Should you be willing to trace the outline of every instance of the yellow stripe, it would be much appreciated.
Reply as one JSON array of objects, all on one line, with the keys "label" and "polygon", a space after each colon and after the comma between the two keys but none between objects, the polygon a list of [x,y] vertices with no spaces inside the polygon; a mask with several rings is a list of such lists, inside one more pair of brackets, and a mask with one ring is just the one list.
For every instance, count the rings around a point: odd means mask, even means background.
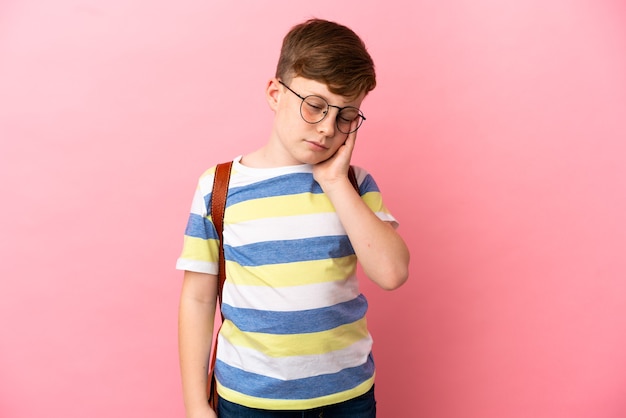
[{"label": "yellow stripe", "polygon": [[361,384],[350,390],[321,397],[303,400],[285,400],[277,399],[257,398],[234,391],[223,386],[217,381],[217,389],[220,396],[229,401],[251,408],[255,408],[269,410],[295,410],[312,409],[347,401],[353,399],[366,393],[372,388],[376,375]]},{"label": "yellow stripe", "polygon": [[[216,240],[205,240],[200,238],[188,236],[184,236],[184,243],[182,253],[180,257],[184,259],[211,262],[217,262],[218,258]],[[209,250],[213,247],[213,251]]]},{"label": "yellow stripe", "polygon": [[[303,214],[310,214],[313,207],[317,213],[333,212],[334,209],[330,201],[325,195],[321,194],[301,193],[303,194],[262,198],[250,200],[232,205],[228,207],[228,223],[236,223],[265,218],[281,217],[298,215]],[[297,207],[302,209],[296,212]]]},{"label": "yellow stripe", "polygon": [[344,325],[327,331],[304,334],[282,335],[240,331],[229,319],[223,323],[220,333],[225,338],[233,345],[250,348],[271,357],[282,357],[324,354],[343,349],[365,338],[369,338],[366,319],[363,318],[353,323]]},{"label": "yellow stripe", "polygon": [[[250,267],[244,267],[234,262],[228,261],[226,269],[229,281],[236,285],[257,286],[286,287],[297,285],[304,285],[344,280],[355,273],[356,265],[356,255],[351,255],[340,258],[265,265]],[[270,278],[271,282],[269,284],[265,278]]]},{"label": "yellow stripe", "polygon": [[[205,171],[201,174],[200,179],[203,179],[208,176],[213,176],[216,170],[216,166],[213,166]],[[234,173],[234,170],[233,171]]]},{"label": "yellow stripe", "polygon": [[362,198],[369,208],[374,212],[381,212],[388,213],[387,209],[384,207],[381,194],[378,192],[369,192],[362,196]]}]

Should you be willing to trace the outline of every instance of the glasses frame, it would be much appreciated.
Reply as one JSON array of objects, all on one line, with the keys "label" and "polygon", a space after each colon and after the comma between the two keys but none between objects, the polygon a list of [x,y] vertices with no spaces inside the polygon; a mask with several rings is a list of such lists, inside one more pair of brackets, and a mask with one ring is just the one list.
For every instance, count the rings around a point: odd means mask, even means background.
[{"label": "glasses frame", "polygon": [[[327,100],[322,97],[317,95],[313,95],[303,96],[299,94],[285,84],[282,80],[278,80],[278,82],[295,95],[302,100],[300,107],[300,115],[303,120],[307,123],[312,124],[316,124],[321,122],[325,119],[329,112],[329,108],[334,108],[338,109],[337,116],[335,120],[335,124],[338,131],[344,134],[349,134],[357,131],[361,126],[363,122],[366,118],[360,109],[356,107],[352,106],[348,106],[342,107],[334,105],[329,104]],[[310,122],[303,117],[302,112],[302,107],[305,101],[308,97],[316,97],[323,100],[327,104],[327,108],[322,117],[319,121],[315,122]],[[337,118],[343,109],[356,109],[361,119],[361,120],[355,129],[348,132],[343,132],[339,127]]]}]

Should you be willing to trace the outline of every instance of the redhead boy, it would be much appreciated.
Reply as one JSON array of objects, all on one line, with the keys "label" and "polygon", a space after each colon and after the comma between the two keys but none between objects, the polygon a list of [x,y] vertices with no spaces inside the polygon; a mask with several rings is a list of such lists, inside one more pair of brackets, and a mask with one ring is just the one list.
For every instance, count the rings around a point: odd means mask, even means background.
[{"label": "redhead boy", "polygon": [[367,300],[360,292],[355,272],[357,260],[369,279],[388,291],[401,286],[408,277],[409,251],[395,229],[397,222],[384,205],[373,177],[363,169],[355,166],[359,189],[358,193],[347,178],[358,129],[366,119],[359,107],[368,93],[376,86],[374,64],[361,39],[349,27],[314,18],[292,28],[284,39],[275,77],[266,84],[266,99],[275,116],[269,139],[262,148],[234,159],[224,220],[224,248],[226,263],[226,280],[223,291],[222,312],[225,320],[220,330],[215,373],[219,396],[218,412],[210,409],[206,397],[207,371],[216,302],[218,246],[217,235],[210,216],[211,190],[215,168],[208,169],[199,179],[177,268],[185,271],[179,311],[179,352],[185,405],[188,417],[299,417],[308,416],[370,418],[376,415],[374,392],[375,369],[371,352],[372,342],[366,323]]}]

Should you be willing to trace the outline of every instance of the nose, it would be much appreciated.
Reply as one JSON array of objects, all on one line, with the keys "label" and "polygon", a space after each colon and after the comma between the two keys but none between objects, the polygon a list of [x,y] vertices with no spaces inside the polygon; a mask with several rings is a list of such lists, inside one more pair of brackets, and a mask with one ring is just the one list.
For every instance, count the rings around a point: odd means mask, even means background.
[{"label": "nose", "polygon": [[331,137],[335,135],[336,124],[337,110],[330,108],[327,114],[322,121],[318,122],[317,126],[318,132],[319,132],[328,137]]}]

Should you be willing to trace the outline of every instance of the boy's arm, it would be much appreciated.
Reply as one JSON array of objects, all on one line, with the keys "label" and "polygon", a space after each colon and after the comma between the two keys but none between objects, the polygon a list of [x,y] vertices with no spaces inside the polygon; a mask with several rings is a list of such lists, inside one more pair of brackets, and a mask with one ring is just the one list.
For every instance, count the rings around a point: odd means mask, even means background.
[{"label": "boy's arm", "polygon": [[179,356],[184,400],[187,418],[198,417],[215,418],[215,413],[209,406],[207,400],[207,382],[209,358],[211,347],[217,301],[217,276],[208,274],[185,271],[180,300],[178,330]]},{"label": "boy's arm", "polygon": [[346,142],[332,158],[314,167],[314,176],[332,203],[345,229],[359,261],[366,275],[383,289],[392,290],[402,285],[408,278],[409,251],[403,240],[390,224],[378,218],[360,197],[348,180],[347,173],[355,140],[355,135],[351,133]]},{"label": "boy's arm", "polygon": [[402,285],[408,279],[409,250],[403,240],[390,224],[378,218],[358,195],[347,179],[345,182],[337,183],[325,190],[331,201],[345,229],[359,261],[366,275],[383,289],[392,290]]}]

